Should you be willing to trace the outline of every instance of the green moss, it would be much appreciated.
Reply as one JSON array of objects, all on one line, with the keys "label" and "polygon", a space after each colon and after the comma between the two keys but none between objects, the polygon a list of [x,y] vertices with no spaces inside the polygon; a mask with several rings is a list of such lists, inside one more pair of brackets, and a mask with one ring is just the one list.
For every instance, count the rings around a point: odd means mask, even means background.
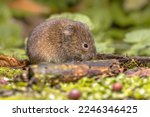
[{"label": "green moss", "polygon": [[27,57],[26,53],[24,49],[15,48],[11,48],[9,49],[0,49],[0,54],[2,54],[12,57],[16,58],[20,60],[28,60],[28,55]]},{"label": "green moss", "polygon": [[[139,77],[137,77],[129,78],[124,75],[119,75],[118,77],[106,78],[102,78],[98,80],[96,80],[89,78],[84,78],[80,80],[76,83],[71,83],[67,84],[65,83],[61,83],[61,90],[63,90],[67,92],[71,90],[72,89],[77,89],[81,91],[82,92],[82,96],[81,99],[126,99],[130,98],[137,99],[150,99],[150,91],[148,87],[150,87],[150,78],[143,79]],[[112,90],[112,85],[116,82],[121,82],[123,85],[122,91],[118,92]]]},{"label": "green moss", "polygon": [[12,78],[22,73],[22,70],[20,69],[16,69],[4,67],[0,67],[0,76],[4,76],[10,78]]},{"label": "green moss", "polygon": [[[9,85],[5,86],[1,86],[0,89],[4,91],[6,90],[6,95],[8,90],[11,91],[15,91],[17,92],[9,96],[0,96],[0,99],[7,99],[5,100],[12,99],[20,99],[18,100],[25,99],[34,99],[58,100],[62,99],[64,100],[69,99],[68,96],[68,94],[71,90],[76,89],[80,91],[81,92],[81,96],[80,99],[89,100],[89,99],[96,100],[115,99],[150,99],[150,77],[146,78],[134,77],[130,78],[124,75],[125,74],[121,74],[116,77],[100,78],[99,79],[95,77],[91,78],[85,77],[78,81],[73,83],[74,82],[66,83],[61,83],[57,85],[59,86],[50,87],[50,83],[47,82],[46,84],[41,87],[39,86],[40,82],[36,84],[35,85],[34,83],[32,87],[28,87],[28,82],[26,82],[10,83]],[[119,91],[114,91],[112,88],[113,84],[115,83],[118,82],[122,84],[123,86],[121,90]]]}]

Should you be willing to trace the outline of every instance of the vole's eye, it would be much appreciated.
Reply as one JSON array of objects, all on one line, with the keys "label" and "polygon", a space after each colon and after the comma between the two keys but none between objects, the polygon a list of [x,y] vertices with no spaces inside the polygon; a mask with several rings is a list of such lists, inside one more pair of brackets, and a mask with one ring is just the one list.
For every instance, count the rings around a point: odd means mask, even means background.
[{"label": "vole's eye", "polygon": [[82,47],[83,45],[83,48],[88,49],[88,47],[89,47],[87,43],[83,43]]}]

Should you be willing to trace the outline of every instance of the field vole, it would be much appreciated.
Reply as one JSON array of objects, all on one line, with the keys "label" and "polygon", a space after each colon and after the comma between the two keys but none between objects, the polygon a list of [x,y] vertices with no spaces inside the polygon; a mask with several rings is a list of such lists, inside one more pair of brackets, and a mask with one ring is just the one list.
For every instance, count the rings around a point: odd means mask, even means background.
[{"label": "field vole", "polygon": [[96,54],[96,49],[94,45],[94,40],[87,26],[84,24],[80,22],[59,18],[61,19],[53,19],[47,20],[36,27],[33,30],[28,40],[27,41],[27,53],[29,57],[31,63],[50,62],[59,63],[75,61],[88,60],[94,58]]}]

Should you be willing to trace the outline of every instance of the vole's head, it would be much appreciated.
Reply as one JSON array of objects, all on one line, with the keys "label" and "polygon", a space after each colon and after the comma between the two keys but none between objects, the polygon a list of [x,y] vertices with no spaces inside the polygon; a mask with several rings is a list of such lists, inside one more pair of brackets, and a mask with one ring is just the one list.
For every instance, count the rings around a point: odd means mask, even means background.
[{"label": "vole's head", "polygon": [[94,58],[96,55],[96,49],[94,44],[94,40],[91,33],[90,32],[87,25],[82,23],[73,21],[73,22],[70,23],[63,27],[62,33],[64,41],[63,40],[64,44],[64,48],[66,51],[66,55],[67,53],[69,57],[70,55],[70,59],[68,56],[69,59],[78,60],[88,60]]}]

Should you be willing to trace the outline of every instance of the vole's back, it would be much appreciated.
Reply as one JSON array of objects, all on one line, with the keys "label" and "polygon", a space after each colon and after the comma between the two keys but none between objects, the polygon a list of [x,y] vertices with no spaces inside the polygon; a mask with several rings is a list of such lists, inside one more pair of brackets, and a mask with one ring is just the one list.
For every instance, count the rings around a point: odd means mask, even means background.
[{"label": "vole's back", "polygon": [[[96,50],[95,52],[94,42],[90,34],[88,33],[90,33],[84,24],[77,22],[65,19],[51,19],[53,20],[48,20],[42,23],[36,27],[35,28],[31,34],[27,42],[27,53],[31,62],[33,63],[46,62],[53,62],[58,63],[76,60],[82,60],[82,57],[81,57],[83,53],[81,52],[82,48],[79,44],[83,43],[82,42],[87,40],[86,44],[87,43],[92,44],[88,46],[90,46],[93,48],[92,51],[92,53],[94,53],[92,56],[95,54]],[[89,50],[89,54],[85,55],[87,56],[87,59],[89,55],[90,56],[91,52]],[[87,39],[86,37],[87,35]]]}]

